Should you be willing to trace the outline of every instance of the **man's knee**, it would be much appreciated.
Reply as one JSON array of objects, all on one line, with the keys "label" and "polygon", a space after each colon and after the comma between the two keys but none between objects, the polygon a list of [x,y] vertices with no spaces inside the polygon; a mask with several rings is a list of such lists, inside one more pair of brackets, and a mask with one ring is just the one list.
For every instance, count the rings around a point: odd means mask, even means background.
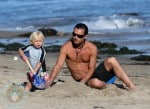
[{"label": "man's knee", "polygon": [[98,80],[100,79],[95,78],[90,80],[89,79],[88,86],[90,86],[92,88],[100,89],[105,87],[106,86],[105,82]]},{"label": "man's knee", "polygon": [[117,62],[116,58],[114,57],[110,57],[108,58],[104,61],[104,65],[107,71],[111,71],[113,68],[113,67]]},{"label": "man's knee", "polygon": [[114,57],[109,57],[104,61],[107,63],[113,63],[117,61],[118,60]]}]

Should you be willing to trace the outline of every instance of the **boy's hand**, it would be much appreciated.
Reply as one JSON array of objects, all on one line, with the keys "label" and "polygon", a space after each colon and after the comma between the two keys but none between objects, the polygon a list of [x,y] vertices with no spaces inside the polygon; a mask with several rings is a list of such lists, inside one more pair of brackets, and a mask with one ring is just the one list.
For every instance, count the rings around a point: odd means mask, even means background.
[{"label": "boy's hand", "polygon": [[28,78],[30,82],[33,81],[34,77],[34,74],[32,72],[28,72],[27,75]]}]

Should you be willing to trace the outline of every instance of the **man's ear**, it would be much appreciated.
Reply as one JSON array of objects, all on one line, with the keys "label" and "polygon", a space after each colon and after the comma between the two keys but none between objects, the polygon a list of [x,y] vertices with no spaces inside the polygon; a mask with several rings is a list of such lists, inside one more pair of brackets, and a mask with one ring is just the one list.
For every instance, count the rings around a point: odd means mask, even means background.
[{"label": "man's ear", "polygon": [[83,38],[86,40],[88,35],[87,35]]}]

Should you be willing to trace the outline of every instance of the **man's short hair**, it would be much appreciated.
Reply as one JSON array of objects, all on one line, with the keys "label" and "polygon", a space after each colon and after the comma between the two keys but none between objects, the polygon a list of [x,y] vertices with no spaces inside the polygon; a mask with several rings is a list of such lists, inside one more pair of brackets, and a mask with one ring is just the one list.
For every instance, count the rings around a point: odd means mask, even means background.
[{"label": "man's short hair", "polygon": [[75,25],[74,30],[76,28],[80,29],[78,28],[83,29],[85,30],[84,33],[86,36],[88,33],[88,29],[87,25],[86,25],[83,23],[79,23]]}]

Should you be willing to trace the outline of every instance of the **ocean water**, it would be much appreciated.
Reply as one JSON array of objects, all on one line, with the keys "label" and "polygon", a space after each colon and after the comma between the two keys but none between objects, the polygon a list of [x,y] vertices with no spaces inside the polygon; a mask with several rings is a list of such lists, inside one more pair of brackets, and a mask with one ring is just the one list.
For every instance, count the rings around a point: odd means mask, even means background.
[{"label": "ocean water", "polygon": [[[0,30],[19,31],[26,31],[30,30],[34,31],[40,28],[53,28],[59,31],[67,32],[71,32],[75,24],[79,22],[86,23],[89,28],[89,32],[95,34],[103,34],[94,38],[88,38],[91,40],[96,39],[94,40],[98,40],[117,43],[120,47],[125,45],[131,48],[148,52],[150,52],[150,8],[149,3],[150,5],[150,0],[69,0],[71,1],[65,0],[0,0]],[[11,40],[3,38],[5,39],[0,39],[0,42],[9,43],[17,41],[24,43],[28,39],[15,39]],[[55,44],[59,41],[61,45],[66,39],[60,38],[56,41],[52,39],[47,39],[46,42],[48,44]]]},{"label": "ocean water", "polygon": [[133,29],[135,32],[137,28],[138,31],[147,31],[150,27],[150,0],[69,0],[71,1],[65,0],[0,0],[0,16],[1,14],[0,21],[0,30],[24,30],[37,29],[42,27],[46,27],[55,28],[61,31],[72,31],[73,26],[77,23],[79,22],[83,22],[87,24],[88,25],[91,32],[95,31],[97,32],[104,31],[108,31],[121,30],[125,29],[125,31]]}]

